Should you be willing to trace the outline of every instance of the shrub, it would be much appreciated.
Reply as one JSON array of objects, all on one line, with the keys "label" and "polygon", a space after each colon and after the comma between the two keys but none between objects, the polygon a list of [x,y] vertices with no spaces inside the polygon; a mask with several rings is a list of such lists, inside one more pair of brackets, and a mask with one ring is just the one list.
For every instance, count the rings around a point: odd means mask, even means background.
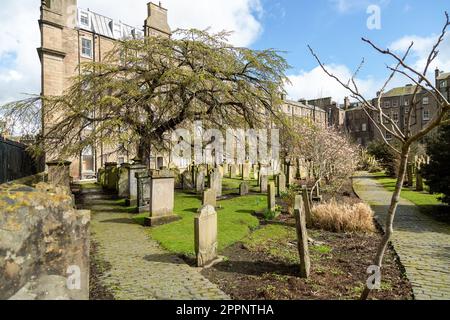
[{"label": "shrub", "polygon": [[397,174],[399,166],[399,157],[388,145],[383,142],[379,141],[375,141],[369,145],[367,151],[369,155],[373,156],[385,171],[387,175],[393,177]]},{"label": "shrub", "polygon": [[343,203],[337,203],[334,199],[326,203],[317,205],[312,210],[313,225],[324,230],[335,232],[374,232],[375,228],[373,216],[373,212],[368,204],[360,203],[351,203],[347,202]]},{"label": "shrub", "polygon": [[449,164],[450,160],[450,125],[441,127],[439,131],[438,135],[427,141],[427,152],[430,157],[430,165],[425,165],[422,170],[422,174],[430,188],[430,191],[434,193],[442,193],[441,201],[450,204],[450,168]]},{"label": "shrub", "polygon": [[279,214],[279,212],[275,210],[276,211],[272,211],[266,208],[263,213],[263,217],[265,221],[271,221],[275,219]]}]

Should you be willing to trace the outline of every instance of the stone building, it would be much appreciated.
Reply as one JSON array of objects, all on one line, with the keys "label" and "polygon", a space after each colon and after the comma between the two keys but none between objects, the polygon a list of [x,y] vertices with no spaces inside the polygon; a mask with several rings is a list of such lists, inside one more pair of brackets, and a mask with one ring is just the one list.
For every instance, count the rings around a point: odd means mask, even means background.
[{"label": "stone building", "polygon": [[308,118],[315,123],[326,126],[327,122],[327,116],[325,110],[322,108],[309,103],[305,100],[300,100],[296,101],[285,99],[283,99],[284,101],[283,105],[281,106],[282,110],[285,114],[289,115],[293,118],[298,117]]},{"label": "stone building", "polygon": [[[116,41],[127,38],[140,38],[146,36],[171,36],[171,31],[167,21],[167,10],[158,5],[151,3],[147,5],[148,15],[144,22],[144,27],[134,27],[117,20],[109,18],[91,11],[78,8],[76,0],[41,0],[41,16],[39,22],[41,37],[41,45],[38,49],[41,65],[41,94],[47,96],[55,96],[62,95],[65,89],[69,88],[72,83],[71,78],[80,72],[78,66],[82,63],[88,61],[101,62],[113,47]],[[128,150],[124,147],[122,152],[112,152],[101,144],[86,148],[78,157],[72,159],[71,174],[75,180],[95,177],[96,171],[107,162],[126,162],[133,158],[134,149]],[[153,166],[162,166],[165,160],[159,155],[153,155]],[[44,130],[51,119],[42,119]]]}]

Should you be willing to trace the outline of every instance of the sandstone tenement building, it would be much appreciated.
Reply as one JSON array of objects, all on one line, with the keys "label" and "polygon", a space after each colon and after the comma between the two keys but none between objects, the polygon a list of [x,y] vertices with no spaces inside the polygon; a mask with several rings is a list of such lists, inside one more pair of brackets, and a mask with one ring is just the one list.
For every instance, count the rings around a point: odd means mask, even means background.
[{"label": "sandstone tenement building", "polygon": [[[156,4],[148,3],[148,14],[143,27],[134,27],[117,20],[111,19],[91,11],[78,8],[76,0],[41,0],[41,14],[39,22],[41,37],[41,45],[38,51],[41,63],[41,94],[45,96],[57,96],[63,94],[64,90],[71,86],[71,78],[80,72],[78,66],[85,61],[92,61],[101,62],[113,47],[115,42],[125,38],[140,38],[146,36],[170,36],[171,31],[167,21],[167,10]],[[120,153],[111,152],[99,144],[85,149],[76,159],[72,159],[71,174],[75,180],[94,177],[97,170],[107,162],[123,162],[128,161],[134,156],[127,151]],[[159,155],[154,155],[153,162],[164,162]],[[47,123],[51,119],[43,119],[43,125],[44,131]]]}]

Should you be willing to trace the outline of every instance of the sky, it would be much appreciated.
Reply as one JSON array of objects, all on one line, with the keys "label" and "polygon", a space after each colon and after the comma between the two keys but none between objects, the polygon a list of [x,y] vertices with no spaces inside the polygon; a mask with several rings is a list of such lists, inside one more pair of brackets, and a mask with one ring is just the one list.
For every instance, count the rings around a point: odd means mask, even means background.
[{"label": "sky", "polygon": [[[325,75],[309,52],[307,45],[312,47],[331,71],[344,79],[348,79],[364,57],[365,64],[356,79],[360,89],[368,98],[372,98],[382,85],[388,73],[386,66],[394,62],[378,53],[361,41],[361,37],[369,38],[382,47],[401,53],[414,41],[414,46],[408,62],[417,69],[422,66],[445,21],[444,11],[450,11],[450,1],[442,0],[253,0],[163,0],[161,4],[169,10],[169,23],[172,29],[181,28],[209,28],[213,31],[229,30],[234,32],[229,40],[235,45],[258,49],[273,48],[280,50],[291,66],[287,73],[291,82],[285,86],[291,99],[310,99],[331,96],[340,103],[348,93],[333,80]],[[2,0],[0,11],[0,95],[0,104],[23,98],[28,94],[40,94],[40,64],[36,49],[41,44],[38,24],[40,0]],[[136,26],[142,26],[147,14],[146,7],[147,0],[79,0],[77,5]],[[432,67],[432,72],[437,67],[445,71],[450,71],[450,37],[446,37],[438,57]],[[393,80],[392,86],[404,85],[409,82],[398,77]]]}]

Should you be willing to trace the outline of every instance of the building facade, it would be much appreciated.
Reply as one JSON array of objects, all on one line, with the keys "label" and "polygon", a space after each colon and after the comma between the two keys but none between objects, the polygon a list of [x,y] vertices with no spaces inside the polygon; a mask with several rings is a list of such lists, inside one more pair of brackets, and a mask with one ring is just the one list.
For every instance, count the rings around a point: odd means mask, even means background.
[{"label": "building facade", "polygon": [[[41,63],[41,95],[46,96],[58,96],[63,94],[65,90],[71,86],[73,77],[80,72],[79,65],[86,61],[101,62],[119,40],[129,38],[141,38],[145,36],[171,36],[171,31],[167,21],[167,10],[156,4],[148,3],[147,7],[148,15],[144,22],[144,27],[134,27],[124,23],[78,7],[77,0],[41,0],[41,14],[39,22],[41,38],[41,46],[37,49]],[[122,152],[111,152],[101,144],[86,148],[77,158],[69,159],[72,163],[71,168],[71,175],[76,180],[95,177],[97,170],[107,162],[127,162],[134,157],[135,148],[125,147]],[[164,159],[158,155],[153,155],[154,166],[164,165]],[[43,117],[43,131],[51,120]]]}]

